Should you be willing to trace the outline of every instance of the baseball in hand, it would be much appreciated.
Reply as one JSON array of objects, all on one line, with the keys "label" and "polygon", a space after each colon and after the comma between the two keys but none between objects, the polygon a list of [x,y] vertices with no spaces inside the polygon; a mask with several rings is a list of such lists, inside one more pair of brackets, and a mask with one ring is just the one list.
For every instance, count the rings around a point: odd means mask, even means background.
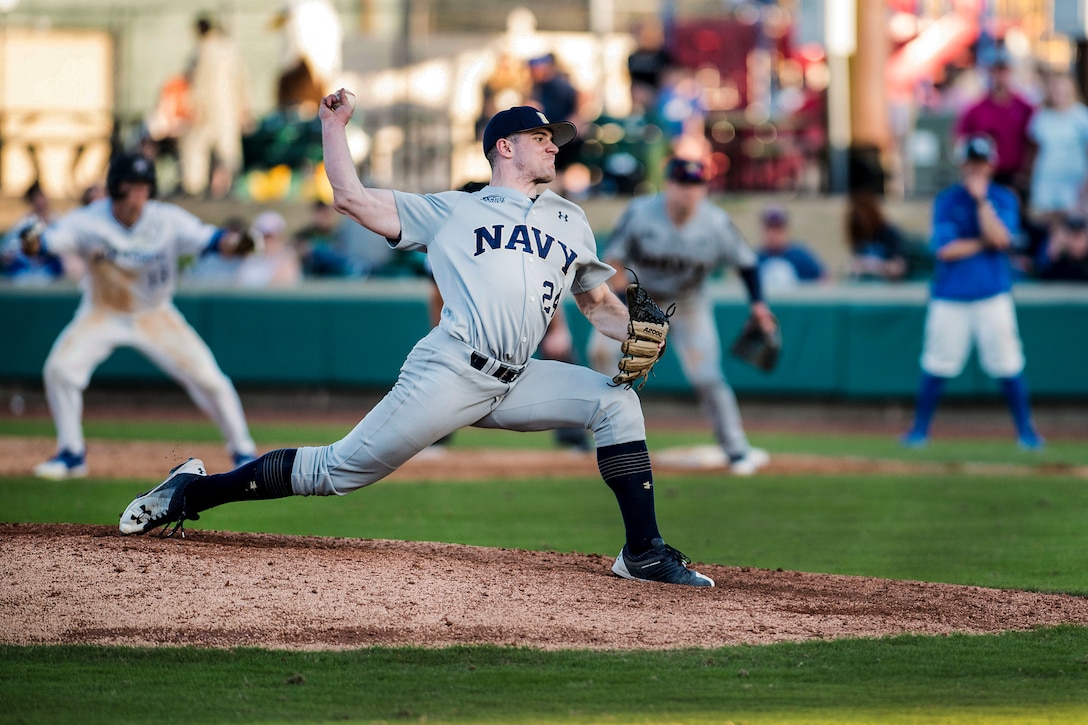
[{"label": "baseball in hand", "polygon": [[346,105],[353,111],[356,109],[356,96],[351,92],[345,89],[341,89],[337,92],[336,97],[331,106],[332,110],[336,110],[342,105]]}]

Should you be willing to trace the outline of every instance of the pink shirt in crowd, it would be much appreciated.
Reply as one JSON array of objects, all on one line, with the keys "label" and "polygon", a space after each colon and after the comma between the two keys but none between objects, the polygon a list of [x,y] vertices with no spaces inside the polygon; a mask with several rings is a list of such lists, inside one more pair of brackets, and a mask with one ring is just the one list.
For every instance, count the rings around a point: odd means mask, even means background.
[{"label": "pink shirt in crowd", "polygon": [[1024,165],[1029,142],[1027,128],[1035,107],[1016,93],[1000,102],[988,95],[972,106],[956,121],[955,134],[957,138],[980,134],[989,135],[994,141],[999,155],[995,171],[998,174],[1011,174],[1021,169]]}]

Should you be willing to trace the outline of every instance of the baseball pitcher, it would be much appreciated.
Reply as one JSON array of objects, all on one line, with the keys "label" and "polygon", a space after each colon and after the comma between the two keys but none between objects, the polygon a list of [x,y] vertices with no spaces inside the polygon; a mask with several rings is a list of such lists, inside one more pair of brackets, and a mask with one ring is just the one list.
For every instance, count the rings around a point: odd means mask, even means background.
[{"label": "baseball pitcher", "polygon": [[579,425],[593,433],[600,473],[617,498],[627,539],[611,570],[623,578],[712,587],[714,581],[688,567],[689,559],[663,541],[656,522],[653,480],[640,401],[631,386],[614,385],[609,377],[582,366],[531,357],[567,293],[595,327],[616,340],[655,338],[645,354],[655,361],[664,345],[666,326],[634,321],[607,284],[615,271],[596,258],[594,237],[582,209],[548,190],[538,194],[537,186],[554,180],[556,152],[577,135],[573,123],[553,123],[533,107],[516,107],[497,113],[484,128],[483,150],[493,169],[489,186],[473,193],[454,191],[423,195],[363,187],[348,150],[345,128],[354,110],[353,96],[343,89],[324,98],[320,107],[325,165],[338,211],[389,240],[397,250],[426,250],[444,303],[439,324],[411,350],[392,389],[344,438],[330,445],[277,450],[231,472],[208,476],[201,461],[193,458],[174,469],[164,483],[135,499],[121,517],[120,531],[130,535],[173,524],[172,532],[204,510],[225,502],[299,495],[343,495],[384,478],[430,444],[464,425],[532,432]]},{"label": "baseball pitcher", "polygon": [[23,249],[29,255],[74,253],[85,262],[82,299],[74,317],[56,340],[44,365],[45,392],[57,432],[57,455],[33,468],[35,476],[59,480],[87,475],[82,424],[83,394],[95,369],[120,346],[133,347],[181,384],[197,405],[218,425],[237,464],[253,459],[256,452],[237,392],[204,343],[172,303],[180,256],[212,250],[236,250],[244,245],[234,233],[229,234],[203,222],[180,207],[154,200],[156,180],[153,162],[142,155],[120,154],[112,158],[107,175],[108,197],[71,212],[43,231],[24,234]]}]

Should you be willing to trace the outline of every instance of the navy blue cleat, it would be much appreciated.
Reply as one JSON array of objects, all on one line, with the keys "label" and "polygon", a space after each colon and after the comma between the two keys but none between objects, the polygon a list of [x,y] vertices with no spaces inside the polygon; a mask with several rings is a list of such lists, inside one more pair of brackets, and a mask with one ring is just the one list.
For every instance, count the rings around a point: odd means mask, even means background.
[{"label": "navy blue cleat", "polygon": [[[190,482],[199,476],[206,476],[206,471],[203,463],[200,459],[191,458],[171,470],[165,481],[153,489],[138,496],[129,505],[121,517],[119,528],[121,533],[125,535],[145,533],[159,526],[164,526],[161,536],[174,536],[181,528],[186,519],[195,520],[199,518],[196,514],[187,514],[185,510],[185,489]],[[175,526],[171,529],[167,529],[171,523]]]},{"label": "navy blue cleat", "polygon": [[656,538],[651,541],[652,548],[647,552],[636,557],[630,554],[627,545],[622,549],[612,568],[613,573],[624,578],[643,581],[648,581],[704,587],[714,587],[714,580],[688,567],[690,560],[682,553],[664,543],[662,539]]}]

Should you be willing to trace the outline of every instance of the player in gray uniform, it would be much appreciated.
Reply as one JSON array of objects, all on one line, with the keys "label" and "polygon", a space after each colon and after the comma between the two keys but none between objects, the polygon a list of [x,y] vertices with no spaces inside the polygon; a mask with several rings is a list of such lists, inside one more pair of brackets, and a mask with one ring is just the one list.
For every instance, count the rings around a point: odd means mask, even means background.
[{"label": "player in gray uniform", "polygon": [[132,346],[180,383],[197,405],[218,425],[237,464],[254,459],[256,452],[236,389],[218,366],[209,349],[173,304],[179,257],[217,249],[226,252],[237,240],[238,234],[217,229],[176,205],[155,201],[155,172],[151,160],[137,154],[120,154],[112,158],[106,179],[110,198],[101,199],[67,214],[38,235],[24,235],[24,250],[38,254],[76,254],[86,263],[82,299],[75,315],[56,340],[44,364],[44,385],[58,437],[57,455],[33,468],[36,476],[51,479],[79,478],[87,473],[82,425],[83,393],[95,369],[119,346]]},{"label": "player in gray uniform", "polygon": [[657,527],[651,469],[640,402],[635,391],[610,384],[610,378],[583,366],[531,357],[568,291],[592,324],[617,341],[628,337],[629,312],[606,284],[615,272],[596,257],[594,236],[580,207],[547,190],[537,196],[537,186],[554,180],[557,148],[577,135],[572,123],[552,123],[534,108],[520,106],[496,114],[485,128],[483,146],[492,168],[491,184],[474,193],[451,191],[425,195],[363,188],[351,159],[344,129],[353,112],[352,95],[342,90],[324,98],[320,107],[325,165],[333,189],[335,209],[384,237],[398,250],[426,249],[444,303],[439,324],[411,350],[391,391],[341,440],[326,446],[277,450],[232,472],[208,476],[200,460],[191,459],[174,470],[160,486],[134,499],[122,516],[119,530],[127,535],[182,522],[211,507],[231,501],[314,495],[343,495],[382,479],[432,443],[464,425],[532,432],[578,425],[594,433],[600,473],[617,498],[627,539],[611,570],[624,578],[713,587],[713,580],[687,567],[688,559],[664,543]]},{"label": "player in gray uniform", "polygon": [[[715,436],[726,457],[723,461],[735,475],[751,475],[770,461],[767,451],[749,446],[735,395],[725,379],[721,367],[721,345],[711,302],[705,291],[707,276],[728,265],[736,268],[746,286],[752,315],[766,328],[773,329],[774,317],[762,298],[756,256],[726,212],[707,200],[706,168],[700,161],[671,158],[666,167],[664,193],[634,198],[620,216],[603,257],[617,270],[629,269],[664,309],[675,302],[674,314],[670,320],[669,345],[678,353],[682,368],[711,420]],[[595,333],[590,342],[590,357],[595,368],[601,371],[611,369],[622,354],[616,343]],[[612,282],[614,290],[624,290],[629,281],[627,274],[620,271]]]}]

